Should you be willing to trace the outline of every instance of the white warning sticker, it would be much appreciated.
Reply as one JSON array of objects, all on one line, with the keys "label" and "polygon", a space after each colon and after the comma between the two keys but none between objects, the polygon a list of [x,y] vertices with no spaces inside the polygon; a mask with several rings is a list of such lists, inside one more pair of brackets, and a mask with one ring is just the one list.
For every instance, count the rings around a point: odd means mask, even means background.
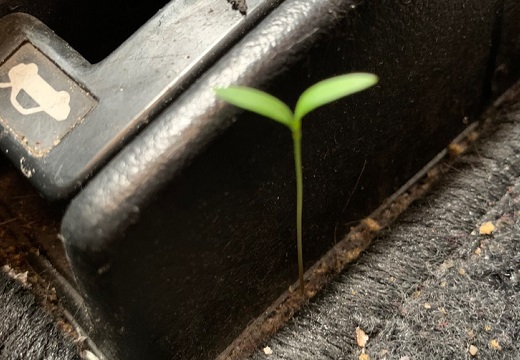
[{"label": "white warning sticker", "polygon": [[[70,98],[70,94],[66,91],[57,91],[38,74],[38,66],[34,63],[25,64],[20,62],[9,70],[8,75],[10,82],[6,83],[0,83],[0,88],[12,88],[10,99],[12,105],[20,114],[25,115],[33,114],[41,111],[45,112],[54,119],[58,121],[66,120],[70,112],[70,108],[69,104]],[[21,90],[26,92],[38,105],[27,109],[18,102],[17,97]]]},{"label": "white warning sticker", "polygon": [[82,88],[49,59],[30,43],[25,43],[6,60],[0,67],[0,124],[9,132],[34,156],[43,156],[61,141],[77,124],[83,120],[96,104],[96,100]]}]

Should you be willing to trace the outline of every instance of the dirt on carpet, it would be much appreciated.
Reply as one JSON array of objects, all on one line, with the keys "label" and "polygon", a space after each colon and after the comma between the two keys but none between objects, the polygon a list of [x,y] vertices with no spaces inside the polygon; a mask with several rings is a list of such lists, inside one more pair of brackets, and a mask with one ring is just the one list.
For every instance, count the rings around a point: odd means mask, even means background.
[{"label": "dirt on carpet", "polygon": [[43,255],[52,259],[55,266],[65,274],[71,275],[61,243],[57,237],[62,210],[52,207],[43,200],[19,173],[19,172],[5,161],[0,161],[0,212],[0,270],[19,283],[25,288],[30,290],[45,311],[53,316],[56,324],[65,336],[76,340],[80,338],[75,329],[68,321],[64,315],[64,310],[55,288],[41,276],[40,272],[32,265],[32,260]]}]

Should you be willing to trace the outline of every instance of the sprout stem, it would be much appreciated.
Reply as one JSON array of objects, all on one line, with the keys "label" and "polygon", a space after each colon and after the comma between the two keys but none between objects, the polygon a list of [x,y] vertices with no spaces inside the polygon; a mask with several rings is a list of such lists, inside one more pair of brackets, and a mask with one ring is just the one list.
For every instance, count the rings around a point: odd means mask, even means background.
[{"label": "sprout stem", "polygon": [[298,264],[300,288],[301,295],[304,296],[304,274],[303,261],[302,238],[302,221],[303,199],[303,183],[301,157],[301,130],[299,126],[292,129],[293,143],[296,180],[296,187],[297,207],[296,216],[297,238],[297,248]]}]

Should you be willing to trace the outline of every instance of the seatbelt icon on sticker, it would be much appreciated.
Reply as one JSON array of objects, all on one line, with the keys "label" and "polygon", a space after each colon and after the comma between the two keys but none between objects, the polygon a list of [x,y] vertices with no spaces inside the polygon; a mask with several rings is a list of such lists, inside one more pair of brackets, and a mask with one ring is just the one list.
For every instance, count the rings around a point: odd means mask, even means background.
[{"label": "seatbelt icon on sticker", "polygon": [[[10,99],[12,105],[21,115],[29,115],[43,111],[57,121],[62,121],[66,120],[71,110],[69,105],[70,99],[70,94],[66,91],[57,91],[38,74],[38,66],[34,63],[25,64],[24,62],[14,66],[8,71],[9,83],[0,83],[0,88],[12,88]],[[22,89],[39,105],[31,108],[25,108],[18,102],[17,97]]]}]

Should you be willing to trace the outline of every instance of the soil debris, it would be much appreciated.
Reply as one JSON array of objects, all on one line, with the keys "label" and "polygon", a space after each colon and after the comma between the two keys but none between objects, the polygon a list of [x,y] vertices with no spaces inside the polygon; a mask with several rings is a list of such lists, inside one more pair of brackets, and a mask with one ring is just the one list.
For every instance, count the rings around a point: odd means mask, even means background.
[{"label": "soil debris", "polygon": [[27,288],[31,286],[28,282],[28,271],[22,272],[17,272],[8,265],[3,265],[2,269],[7,275],[15,280],[19,281],[23,286]]},{"label": "soil debris", "polygon": [[246,0],[227,0],[231,5],[233,10],[238,10],[242,15],[246,15],[247,13],[247,5]]},{"label": "soil debris", "polygon": [[264,354],[268,355],[272,355],[273,353],[272,349],[268,346],[264,347],[263,350]]},{"label": "soil debris", "polygon": [[356,327],[355,331],[356,337],[356,341],[358,346],[364,348],[366,345],[369,338],[367,334],[359,327]]},{"label": "soil debris", "polygon": [[368,229],[369,230],[375,232],[379,232],[381,229],[381,225],[375,220],[369,217],[366,218],[362,220],[362,222]]},{"label": "soil debris", "polygon": [[492,349],[497,350],[502,350],[502,349],[499,343],[496,339],[492,339],[490,342],[490,345]]},{"label": "soil debris", "polygon": [[359,360],[370,360],[370,356],[366,353],[364,352],[364,348],[363,351],[361,354],[360,353]]},{"label": "soil debris", "polygon": [[478,348],[476,346],[472,345],[470,345],[469,350],[469,354],[472,356],[476,356],[478,352]]},{"label": "soil debris", "polygon": [[485,222],[480,226],[479,233],[481,235],[489,235],[491,234],[495,231],[495,227],[493,223],[491,222]]},{"label": "soil debris", "polygon": [[454,159],[458,157],[460,155],[466,150],[465,147],[460,144],[456,143],[452,143],[448,145],[448,152],[450,159]]}]

